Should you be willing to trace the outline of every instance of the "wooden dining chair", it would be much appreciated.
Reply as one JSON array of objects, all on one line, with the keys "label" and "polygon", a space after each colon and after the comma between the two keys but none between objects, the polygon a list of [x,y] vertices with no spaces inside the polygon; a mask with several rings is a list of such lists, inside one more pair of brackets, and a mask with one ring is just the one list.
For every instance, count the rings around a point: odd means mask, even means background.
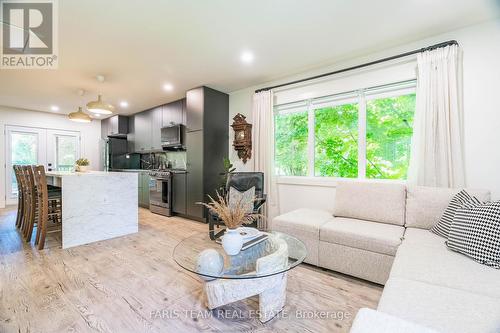
[{"label": "wooden dining chair", "polygon": [[34,212],[30,209],[31,203],[31,192],[29,187],[28,172],[28,166],[23,165],[19,167],[19,172],[21,184],[23,203],[23,218],[20,227],[20,231],[24,239],[26,238],[28,225],[31,219],[31,215]]},{"label": "wooden dining chair", "polygon": [[13,168],[17,184],[18,192],[18,204],[17,208],[16,225],[17,228],[21,228],[20,227],[22,223],[24,210],[23,203],[23,194],[22,183],[20,177],[20,170],[19,165],[13,165]]},{"label": "wooden dining chair", "polygon": [[37,220],[37,189],[35,185],[35,175],[33,170],[34,166],[30,165],[25,167],[26,182],[28,190],[27,193],[29,199],[27,203],[29,212],[28,211],[28,216],[25,227],[24,234],[25,241],[30,243],[33,231],[33,230]]},{"label": "wooden dining chair", "polygon": [[[46,236],[48,232],[61,231],[61,213],[62,203],[60,190],[54,189],[48,190],[44,165],[33,166],[33,170],[37,192],[38,208],[38,219],[36,236],[35,241],[35,245],[37,245],[40,251],[44,248]],[[53,225],[49,227],[49,221],[53,222]]]}]

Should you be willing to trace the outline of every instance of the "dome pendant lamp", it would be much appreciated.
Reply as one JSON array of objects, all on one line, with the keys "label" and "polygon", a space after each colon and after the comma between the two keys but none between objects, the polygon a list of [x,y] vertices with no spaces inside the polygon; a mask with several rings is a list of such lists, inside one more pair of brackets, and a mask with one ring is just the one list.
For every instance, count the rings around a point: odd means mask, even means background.
[{"label": "dome pendant lamp", "polygon": [[81,106],[80,108],[79,106],[78,111],[70,113],[68,116],[68,118],[72,121],[85,123],[89,123],[92,120],[89,115],[83,112]]},{"label": "dome pendant lamp", "polygon": [[87,110],[95,114],[107,115],[112,114],[114,110],[114,106],[110,104],[106,103],[102,101],[102,97],[99,93],[98,100],[87,103]]}]

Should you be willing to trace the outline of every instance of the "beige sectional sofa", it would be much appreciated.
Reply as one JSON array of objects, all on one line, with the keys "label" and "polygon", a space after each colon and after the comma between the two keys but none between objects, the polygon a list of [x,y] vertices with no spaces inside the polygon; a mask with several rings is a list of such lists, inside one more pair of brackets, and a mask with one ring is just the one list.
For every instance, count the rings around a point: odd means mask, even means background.
[{"label": "beige sectional sofa", "polygon": [[[304,241],[309,252],[306,262],[385,285],[377,311],[365,309],[358,314],[352,327],[352,333],[375,332],[500,332],[500,271],[477,263],[466,257],[447,249],[444,239],[428,231],[439,218],[457,190],[413,186],[385,183],[351,182],[339,182],[336,192],[334,212],[301,209],[276,217],[273,221],[273,229],[289,233]],[[490,199],[489,191],[468,191],[484,202]]]},{"label": "beige sectional sofa", "polygon": [[304,242],[309,252],[305,262],[382,284],[386,282],[398,247],[401,243],[404,233],[406,194],[406,186],[402,184],[393,184],[358,182],[339,182],[336,189],[334,212],[305,209],[300,209],[284,214],[273,219],[272,228],[295,236]]}]

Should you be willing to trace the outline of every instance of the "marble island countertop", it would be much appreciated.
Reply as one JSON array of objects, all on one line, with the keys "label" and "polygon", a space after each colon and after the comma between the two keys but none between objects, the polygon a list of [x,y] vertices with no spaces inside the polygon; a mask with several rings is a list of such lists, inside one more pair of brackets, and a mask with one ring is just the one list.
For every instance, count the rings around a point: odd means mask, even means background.
[{"label": "marble island countertop", "polygon": [[98,171],[77,172],[65,171],[46,171],[46,176],[56,177],[71,176],[101,176],[118,175],[122,173],[118,172]]},{"label": "marble island countertop", "polygon": [[138,231],[138,173],[92,171],[86,172],[46,171],[47,183],[62,188],[62,249],[135,233]]}]

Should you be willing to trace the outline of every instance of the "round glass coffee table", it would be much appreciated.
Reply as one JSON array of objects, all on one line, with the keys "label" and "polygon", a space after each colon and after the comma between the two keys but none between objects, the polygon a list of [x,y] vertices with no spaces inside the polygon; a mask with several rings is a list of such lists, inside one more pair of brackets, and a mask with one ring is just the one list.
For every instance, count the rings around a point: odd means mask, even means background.
[{"label": "round glass coffee table", "polygon": [[305,246],[300,240],[284,233],[272,231],[273,232],[262,232],[267,238],[233,256],[227,255],[219,243],[210,239],[208,233],[197,233],[190,236],[178,243],[173,252],[173,258],[178,265],[187,270],[200,276],[204,281],[204,288],[207,300],[207,308],[212,309],[259,294],[259,315],[262,322],[270,320],[282,310],[285,303],[286,291],[287,272],[302,263],[308,253]]}]

